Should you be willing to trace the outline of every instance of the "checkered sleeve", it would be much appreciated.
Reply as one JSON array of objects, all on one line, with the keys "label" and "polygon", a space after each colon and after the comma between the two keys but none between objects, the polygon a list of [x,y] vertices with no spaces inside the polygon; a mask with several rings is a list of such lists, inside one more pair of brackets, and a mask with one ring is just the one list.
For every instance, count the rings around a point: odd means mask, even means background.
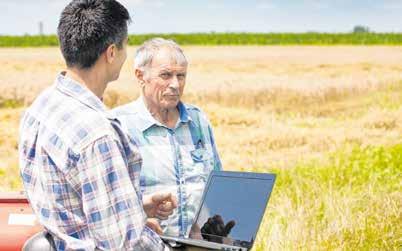
[{"label": "checkered sleeve", "polygon": [[128,160],[124,158],[124,149],[120,142],[111,136],[103,136],[91,144],[81,151],[80,158],[77,164],[81,196],[83,203],[83,208],[88,225],[90,235],[95,242],[95,246],[99,249],[104,250],[164,250],[164,245],[159,236],[145,225],[146,217],[139,195],[136,190],[135,181],[131,179],[131,171],[140,171],[128,169],[128,164],[133,165]]}]

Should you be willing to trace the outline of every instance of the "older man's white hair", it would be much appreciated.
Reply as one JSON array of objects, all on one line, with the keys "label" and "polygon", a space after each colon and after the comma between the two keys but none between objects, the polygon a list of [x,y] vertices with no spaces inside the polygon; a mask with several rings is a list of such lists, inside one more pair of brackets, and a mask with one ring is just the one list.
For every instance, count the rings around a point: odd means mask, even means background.
[{"label": "older man's white hair", "polygon": [[186,65],[187,67],[188,62],[182,50],[178,44],[172,40],[165,39],[161,38],[154,38],[144,42],[137,50],[134,60],[134,65],[135,69],[139,69],[143,71],[151,65],[153,58],[161,48],[169,48],[173,51],[172,56],[175,60],[177,64],[182,65]]}]

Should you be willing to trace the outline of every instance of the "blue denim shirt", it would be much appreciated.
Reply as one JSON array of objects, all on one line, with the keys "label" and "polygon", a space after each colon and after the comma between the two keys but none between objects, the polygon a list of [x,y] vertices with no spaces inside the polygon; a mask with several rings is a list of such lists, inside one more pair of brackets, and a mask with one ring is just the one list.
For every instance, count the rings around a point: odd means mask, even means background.
[{"label": "blue denim shirt", "polygon": [[146,107],[142,96],[135,101],[112,110],[113,116],[116,116],[132,138],[136,141],[143,159],[143,166],[140,176],[140,182],[141,190],[145,195],[165,191],[170,191],[178,197],[178,207],[168,219],[160,222],[165,235],[176,236],[186,236],[190,229],[200,202],[201,196],[209,174],[213,170],[221,170],[221,164],[210,124],[204,113],[197,107],[180,102],[178,106],[179,118],[175,127],[171,129],[158,122],[150,113]]}]

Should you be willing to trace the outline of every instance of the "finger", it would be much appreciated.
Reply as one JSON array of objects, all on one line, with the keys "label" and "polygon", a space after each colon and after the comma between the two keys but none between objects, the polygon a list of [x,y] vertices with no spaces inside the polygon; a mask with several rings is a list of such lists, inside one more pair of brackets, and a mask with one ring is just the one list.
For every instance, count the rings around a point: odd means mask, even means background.
[{"label": "finger", "polygon": [[156,216],[155,214],[155,217],[161,220],[167,220],[168,218],[169,217],[165,216],[157,214]]},{"label": "finger", "polygon": [[154,194],[152,198],[153,202],[158,203],[163,203],[170,202],[173,208],[177,208],[178,204],[178,202],[176,196],[171,193],[160,193],[158,194]]},{"label": "finger", "polygon": [[214,215],[213,220],[218,223],[220,224],[224,224],[223,219],[220,215]]},{"label": "finger", "polygon": [[173,211],[175,208],[171,202],[167,202],[163,204],[161,204],[158,206],[158,210],[165,211]]},{"label": "finger", "polygon": [[201,229],[201,237],[202,235],[203,239],[210,240],[210,233],[211,235],[210,226],[208,223],[208,222],[204,224]]},{"label": "finger", "polygon": [[147,219],[146,225],[153,230],[158,234],[162,234],[163,233],[162,229],[156,219]]},{"label": "finger", "polygon": [[170,201],[170,197],[172,196],[170,192],[168,193],[157,193],[153,195],[152,196],[152,201],[158,203],[160,203],[164,201]]},{"label": "finger", "polygon": [[165,219],[169,217],[171,214],[172,216],[172,212],[158,211],[157,211],[155,215],[156,217],[162,219],[162,218]]},{"label": "finger", "polygon": [[145,211],[151,210],[153,206],[152,196],[148,195],[144,195],[143,198],[143,206]]},{"label": "finger", "polygon": [[207,221],[208,222],[204,224],[205,228],[205,230],[206,230],[208,234],[215,235],[219,235],[220,231],[219,233],[219,227],[217,223],[211,218]]},{"label": "finger", "polygon": [[214,228],[216,235],[222,236],[224,233],[224,226],[225,228],[224,224],[215,224],[215,230]]},{"label": "finger", "polygon": [[156,213],[156,214],[158,217],[159,219],[160,215],[162,217],[166,217],[170,216],[173,212],[174,211],[159,211],[159,209]]},{"label": "finger", "polygon": [[173,207],[176,208],[177,208],[178,204],[178,201],[176,196],[172,194],[171,195],[170,200],[172,204]]},{"label": "finger", "polygon": [[235,226],[235,222],[236,221],[232,220],[228,222],[225,227],[225,231],[224,229],[226,235],[228,235],[233,227]]},{"label": "finger", "polygon": [[163,232],[162,228],[158,225],[154,227],[156,228],[154,229],[157,234],[162,235],[163,233]]},{"label": "finger", "polygon": [[210,224],[206,223],[201,227],[201,232],[204,233],[208,233],[209,231],[209,225]]},{"label": "finger", "polygon": [[167,211],[173,209],[172,203],[170,202],[166,202],[164,203],[159,205],[158,208],[160,210]]}]

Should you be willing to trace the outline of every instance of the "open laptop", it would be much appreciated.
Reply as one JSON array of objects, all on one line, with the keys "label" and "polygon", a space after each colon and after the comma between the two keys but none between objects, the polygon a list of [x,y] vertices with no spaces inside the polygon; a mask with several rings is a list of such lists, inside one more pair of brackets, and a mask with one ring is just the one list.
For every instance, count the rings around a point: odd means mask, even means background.
[{"label": "open laptop", "polygon": [[275,182],[275,174],[242,172],[213,171],[210,175],[203,194],[200,205],[189,234],[188,238],[161,236],[162,239],[172,247],[187,246],[192,246],[218,250],[250,250],[253,245]]}]

